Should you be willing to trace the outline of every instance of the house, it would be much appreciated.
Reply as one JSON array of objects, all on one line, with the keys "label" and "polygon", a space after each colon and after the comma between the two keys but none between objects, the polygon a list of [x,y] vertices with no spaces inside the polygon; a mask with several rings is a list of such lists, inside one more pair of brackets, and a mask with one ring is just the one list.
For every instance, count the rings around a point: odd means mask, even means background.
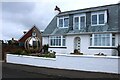
[{"label": "house", "polygon": [[24,35],[18,40],[19,44],[19,46],[23,47],[27,50],[34,52],[40,52],[42,48],[42,38],[41,33],[38,28],[34,25],[28,32],[24,32]]},{"label": "house", "polygon": [[111,48],[115,48],[119,43],[120,45],[120,3],[118,3],[116,4],[106,5],[102,6],[94,7],[83,9],[69,11],[63,12],[60,13],[55,16],[44,31],[42,35],[42,44],[49,44],[49,49],[58,53],[68,54],[72,52],[76,49],[82,53],[84,54],[93,55],[98,53],[102,53],[109,56],[114,56],[118,55],[118,54],[117,50]]}]

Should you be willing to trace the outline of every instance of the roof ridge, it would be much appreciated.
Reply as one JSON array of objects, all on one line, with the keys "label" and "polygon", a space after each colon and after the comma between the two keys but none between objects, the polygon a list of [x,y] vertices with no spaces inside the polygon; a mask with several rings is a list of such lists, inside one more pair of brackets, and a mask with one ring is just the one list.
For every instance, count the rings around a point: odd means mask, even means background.
[{"label": "roof ridge", "polygon": [[111,6],[120,4],[120,3],[113,3],[115,4],[111,4],[99,6],[91,7],[79,9],[67,11],[62,12],[57,15],[69,12],[79,11],[84,10],[96,8],[108,6]]}]

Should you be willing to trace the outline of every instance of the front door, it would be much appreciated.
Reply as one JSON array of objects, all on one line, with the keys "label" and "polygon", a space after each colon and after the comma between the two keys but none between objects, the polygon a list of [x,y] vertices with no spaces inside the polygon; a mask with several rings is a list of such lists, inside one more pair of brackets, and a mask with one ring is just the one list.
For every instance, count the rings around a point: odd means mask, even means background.
[{"label": "front door", "polygon": [[74,45],[75,43],[74,48],[74,49],[78,49],[76,50],[80,51],[80,37],[76,37],[74,41]]}]

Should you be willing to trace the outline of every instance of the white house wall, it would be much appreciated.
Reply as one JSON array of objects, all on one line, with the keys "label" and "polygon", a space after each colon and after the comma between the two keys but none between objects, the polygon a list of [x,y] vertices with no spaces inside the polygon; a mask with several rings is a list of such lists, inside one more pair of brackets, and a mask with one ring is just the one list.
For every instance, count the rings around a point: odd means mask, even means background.
[{"label": "white house wall", "polygon": [[49,38],[47,37],[42,37],[42,45],[49,44]]},{"label": "white house wall", "polygon": [[66,43],[67,49],[67,53],[72,53],[74,49],[74,36],[66,36]]},{"label": "white house wall", "polygon": [[[117,45],[120,44],[120,34],[116,34],[115,37],[115,46],[119,46]],[[112,49],[112,55],[118,55],[118,51],[114,49],[113,51]]]},{"label": "white house wall", "polygon": [[[73,52],[74,50],[74,41],[75,37],[80,37],[81,41],[80,39],[81,42],[80,43],[80,52],[84,54],[86,54],[90,55],[88,54],[92,55],[97,54],[101,52],[105,54],[110,56],[111,55],[117,56],[115,55],[117,55],[117,51],[113,49],[89,49],[90,45],[89,47],[90,43],[90,35],[72,35],[70,36],[66,36],[66,48],[49,48],[49,52],[51,50],[57,52],[55,53],[59,53],[66,54],[64,53],[68,54]],[[115,44],[117,47],[118,43],[120,43],[120,34],[118,35],[117,33],[115,36],[116,40],[115,42],[116,42]],[[49,38],[47,37],[43,37],[43,46],[45,44],[49,44]]]},{"label": "white house wall", "polygon": [[116,34],[116,45],[120,44],[120,34]]},{"label": "white house wall", "polygon": [[51,50],[56,52],[57,53],[66,54],[67,53],[67,49],[65,48],[49,48],[49,52]]},{"label": "white house wall", "polygon": [[81,47],[80,48],[80,52],[84,54],[89,54],[87,55],[91,54],[89,55],[98,54],[100,52],[101,52],[107,55],[112,55],[112,51],[114,50],[110,49],[89,49],[90,41],[90,36],[88,35],[77,35],[75,36],[67,36],[66,39],[67,53],[70,53],[74,51],[74,38],[76,37],[80,37],[81,41],[80,45]]}]

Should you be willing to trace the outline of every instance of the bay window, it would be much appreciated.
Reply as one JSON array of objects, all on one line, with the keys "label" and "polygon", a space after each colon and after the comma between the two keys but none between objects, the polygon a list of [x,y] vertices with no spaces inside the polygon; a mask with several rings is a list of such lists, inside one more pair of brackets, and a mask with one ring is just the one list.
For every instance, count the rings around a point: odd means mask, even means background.
[{"label": "bay window", "polygon": [[115,46],[115,36],[112,34],[92,34],[90,37],[90,46]]},{"label": "bay window", "polygon": [[50,42],[49,40],[50,44],[50,46],[65,46],[66,45],[66,41],[65,36],[50,36],[49,38]]}]

